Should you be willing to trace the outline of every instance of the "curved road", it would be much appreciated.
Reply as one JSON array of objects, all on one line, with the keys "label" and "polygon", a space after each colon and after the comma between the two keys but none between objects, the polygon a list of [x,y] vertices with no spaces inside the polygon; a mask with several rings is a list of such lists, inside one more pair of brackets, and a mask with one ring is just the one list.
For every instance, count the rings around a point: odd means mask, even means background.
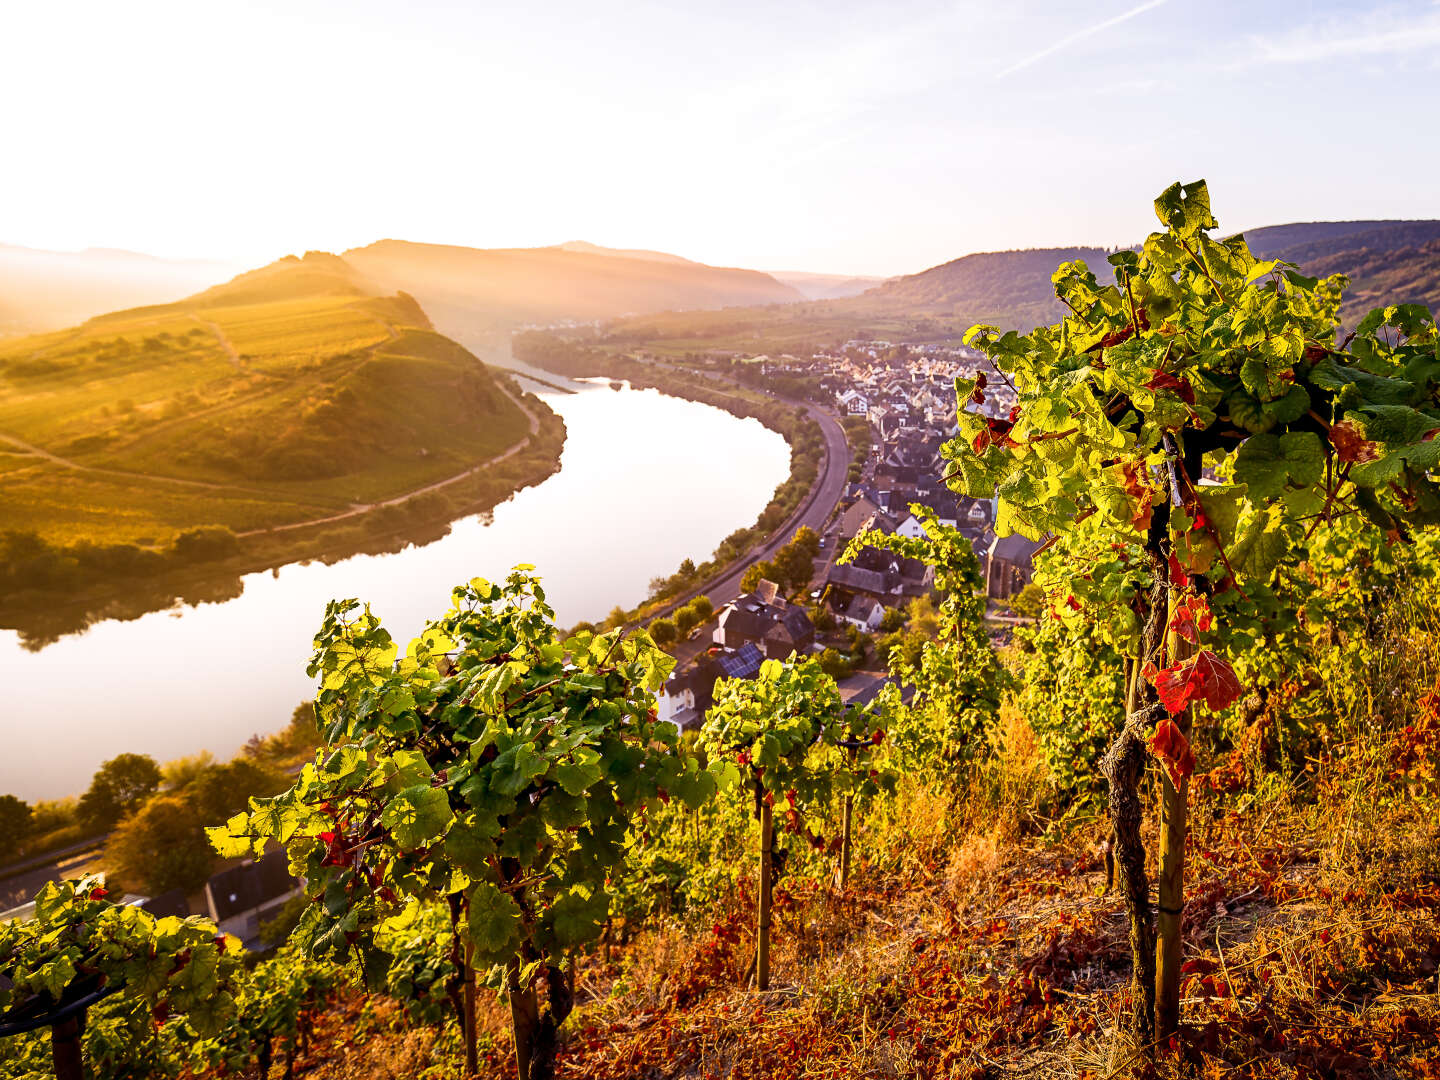
[{"label": "curved road", "polygon": [[811,418],[819,424],[825,439],[826,451],[817,481],[797,511],[760,547],[747,554],[734,569],[678,596],[663,608],[647,617],[645,621],[667,615],[699,594],[707,595],[716,610],[741,594],[740,583],[746,569],[755,562],[769,559],[790,540],[797,529],[806,525],[823,535],[824,527],[844,492],[850,459],[850,453],[843,428],[833,414],[812,404],[771,395],[792,405],[804,404]]}]

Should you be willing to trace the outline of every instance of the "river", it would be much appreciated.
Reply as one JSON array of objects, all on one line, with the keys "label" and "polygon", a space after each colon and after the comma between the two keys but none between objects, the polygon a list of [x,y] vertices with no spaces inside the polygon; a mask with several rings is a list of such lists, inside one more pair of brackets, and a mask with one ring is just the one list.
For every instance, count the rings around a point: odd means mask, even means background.
[{"label": "river", "polygon": [[534,563],[561,626],[602,618],[616,605],[630,607],[645,596],[650,579],[672,572],[687,556],[700,563],[732,530],[752,524],[789,471],[789,447],[777,433],[714,408],[648,391],[588,384],[567,395],[527,383],[568,425],[560,471],[484,514],[459,519],[443,539],[390,554],[357,556],[334,564],[296,563],[244,577],[242,594],[226,602],[179,606],[129,621],[103,621],[34,652],[24,649],[15,631],[0,631],[0,674],[4,688],[0,790],[30,801],[81,792],[101,761],[130,750],[164,761],[206,750],[225,760],[252,735],[285,727],[295,705],[313,694],[305,668],[326,602],[336,597],[365,599],[402,646],[429,620],[445,613],[451,588],[476,576],[499,579],[516,563]]}]

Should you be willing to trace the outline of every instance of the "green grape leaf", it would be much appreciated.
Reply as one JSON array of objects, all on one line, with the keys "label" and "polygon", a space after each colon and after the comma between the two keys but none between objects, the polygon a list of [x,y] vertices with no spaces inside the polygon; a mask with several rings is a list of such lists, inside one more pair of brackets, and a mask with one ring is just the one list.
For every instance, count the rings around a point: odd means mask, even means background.
[{"label": "green grape leaf", "polygon": [[441,837],[449,826],[454,816],[445,790],[421,784],[403,789],[386,807],[382,816],[382,824],[394,834],[396,845],[403,850],[413,850]]}]

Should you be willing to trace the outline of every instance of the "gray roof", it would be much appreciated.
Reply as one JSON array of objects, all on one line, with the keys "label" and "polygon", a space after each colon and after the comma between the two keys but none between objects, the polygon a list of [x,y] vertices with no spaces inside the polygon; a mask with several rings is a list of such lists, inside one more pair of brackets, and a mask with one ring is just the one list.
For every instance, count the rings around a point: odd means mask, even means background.
[{"label": "gray roof", "polygon": [[838,564],[831,567],[826,582],[832,586],[853,591],[864,591],[879,595],[886,593],[886,576],[883,572],[864,569],[853,565]]},{"label": "gray roof", "polygon": [[733,678],[751,678],[757,674],[765,658],[755,644],[748,642],[732,653],[725,653],[715,658],[722,675]]},{"label": "gray roof", "polygon": [[214,900],[216,915],[221,921],[258,907],[291,891],[296,885],[289,872],[287,854],[282,848],[265,854],[259,861],[248,861],[216,873],[207,882]]}]

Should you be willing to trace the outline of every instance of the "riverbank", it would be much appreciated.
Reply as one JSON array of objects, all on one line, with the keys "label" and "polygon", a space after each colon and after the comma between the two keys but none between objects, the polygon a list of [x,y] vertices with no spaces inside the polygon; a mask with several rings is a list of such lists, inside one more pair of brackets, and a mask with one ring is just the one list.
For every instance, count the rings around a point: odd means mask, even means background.
[{"label": "riverbank", "polygon": [[[356,555],[389,553],[445,537],[455,519],[490,510],[522,489],[538,484],[557,471],[566,436],[564,421],[535,396],[515,390],[512,397],[529,418],[531,433],[507,450],[460,473],[406,493],[326,517],[237,534],[223,529],[204,529],[204,543],[141,559],[126,558],[106,564],[107,549],[91,549],[92,566],[68,567],[64,582],[6,592],[0,628],[18,630],[24,648],[36,650],[103,619],[129,620],[173,605],[222,602],[240,595],[243,576],[302,561],[336,562]],[[19,581],[44,582],[48,579],[32,553],[30,565],[11,575]],[[54,557],[74,559],[73,555],[57,553]]]},{"label": "riverbank", "polygon": [[754,561],[772,556],[802,524],[821,530],[843,493],[849,459],[847,435],[837,419],[814,404],[665,365],[651,364],[539,331],[518,335],[512,347],[517,360],[569,377],[606,377],[721,408],[737,416],[753,418],[785,437],[792,449],[791,474],[752,526],[734,531],[718,548],[711,559],[697,566],[691,563],[666,578],[656,578],[649,596],[633,609],[613,613],[608,621],[643,622],[667,615],[699,595],[708,596],[715,608],[737,596],[744,569]]}]

